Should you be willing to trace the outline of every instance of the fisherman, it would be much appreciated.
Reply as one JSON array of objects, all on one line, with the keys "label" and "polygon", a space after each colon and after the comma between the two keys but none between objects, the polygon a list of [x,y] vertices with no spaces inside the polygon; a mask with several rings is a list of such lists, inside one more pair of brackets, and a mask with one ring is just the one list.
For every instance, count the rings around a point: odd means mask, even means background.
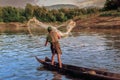
[{"label": "fisherman", "polygon": [[51,46],[50,46],[52,54],[51,61],[52,59],[51,64],[52,65],[54,65],[54,58],[55,54],[57,54],[58,64],[59,62],[59,67],[62,68],[62,64],[61,57],[62,52],[60,46],[58,39],[59,40],[60,39],[60,35],[51,28],[53,27],[48,27],[47,30],[48,30],[48,34],[46,38],[45,46],[47,46],[48,42],[49,42]]}]

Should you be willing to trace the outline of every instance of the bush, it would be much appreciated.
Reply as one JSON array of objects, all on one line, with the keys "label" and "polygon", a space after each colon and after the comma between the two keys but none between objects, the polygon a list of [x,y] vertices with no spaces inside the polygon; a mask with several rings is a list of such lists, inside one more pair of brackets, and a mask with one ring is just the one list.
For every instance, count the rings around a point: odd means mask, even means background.
[{"label": "bush", "polygon": [[100,16],[105,17],[112,16],[116,17],[120,17],[120,12],[114,11],[106,11],[108,12],[104,12],[100,14]]},{"label": "bush", "polygon": [[120,12],[120,7],[118,7],[117,11]]},{"label": "bush", "polygon": [[120,8],[120,1],[118,0],[106,0],[106,2],[104,6],[104,9],[107,10],[117,10],[118,8],[119,6]]},{"label": "bush", "polygon": [[0,18],[0,22],[3,22],[3,20],[4,19]]},{"label": "bush", "polygon": [[20,16],[19,21],[20,22],[24,23],[22,22],[26,21],[26,18],[24,16]]}]

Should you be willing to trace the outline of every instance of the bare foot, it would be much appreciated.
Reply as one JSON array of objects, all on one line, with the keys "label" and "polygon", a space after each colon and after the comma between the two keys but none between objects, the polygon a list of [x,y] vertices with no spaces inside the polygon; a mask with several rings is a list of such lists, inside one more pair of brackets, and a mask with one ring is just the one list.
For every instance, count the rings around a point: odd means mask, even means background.
[{"label": "bare foot", "polygon": [[51,65],[54,65],[52,62]]},{"label": "bare foot", "polygon": [[62,68],[62,66],[59,66],[59,68]]}]

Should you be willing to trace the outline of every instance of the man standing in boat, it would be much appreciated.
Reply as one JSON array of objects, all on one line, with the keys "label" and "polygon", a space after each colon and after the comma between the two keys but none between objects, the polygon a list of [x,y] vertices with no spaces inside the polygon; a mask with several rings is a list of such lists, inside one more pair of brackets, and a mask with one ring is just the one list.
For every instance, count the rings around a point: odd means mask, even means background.
[{"label": "man standing in boat", "polygon": [[59,42],[58,40],[60,39],[60,35],[51,28],[53,27],[48,27],[47,31],[48,29],[48,34],[46,38],[45,46],[47,46],[48,42],[49,42],[51,46],[50,46],[52,54],[51,60],[52,59],[51,65],[54,65],[54,57],[56,53],[57,55],[59,66],[61,69],[62,67],[61,54],[62,54]]}]

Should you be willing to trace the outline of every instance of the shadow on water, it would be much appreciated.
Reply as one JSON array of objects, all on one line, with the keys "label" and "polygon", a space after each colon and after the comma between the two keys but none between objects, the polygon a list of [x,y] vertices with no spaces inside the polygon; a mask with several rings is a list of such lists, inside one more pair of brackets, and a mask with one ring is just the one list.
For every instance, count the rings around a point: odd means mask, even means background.
[{"label": "shadow on water", "polygon": [[[62,80],[62,75],[61,74],[54,71],[52,71],[50,72],[54,75],[53,76],[52,80]],[[46,69],[42,66],[41,66],[36,69],[39,71],[47,71],[47,69]],[[46,80],[47,80],[47,79],[46,78]]]},{"label": "shadow on water", "polygon": [[[50,72],[54,75],[53,76],[51,80],[67,80],[64,78],[67,78],[69,80],[82,80],[84,79],[75,78],[69,75],[58,72],[54,71],[52,71]],[[37,70],[40,71],[50,71],[48,70],[45,68],[44,67],[44,66],[37,67]],[[45,79],[48,80],[50,79]]]}]

